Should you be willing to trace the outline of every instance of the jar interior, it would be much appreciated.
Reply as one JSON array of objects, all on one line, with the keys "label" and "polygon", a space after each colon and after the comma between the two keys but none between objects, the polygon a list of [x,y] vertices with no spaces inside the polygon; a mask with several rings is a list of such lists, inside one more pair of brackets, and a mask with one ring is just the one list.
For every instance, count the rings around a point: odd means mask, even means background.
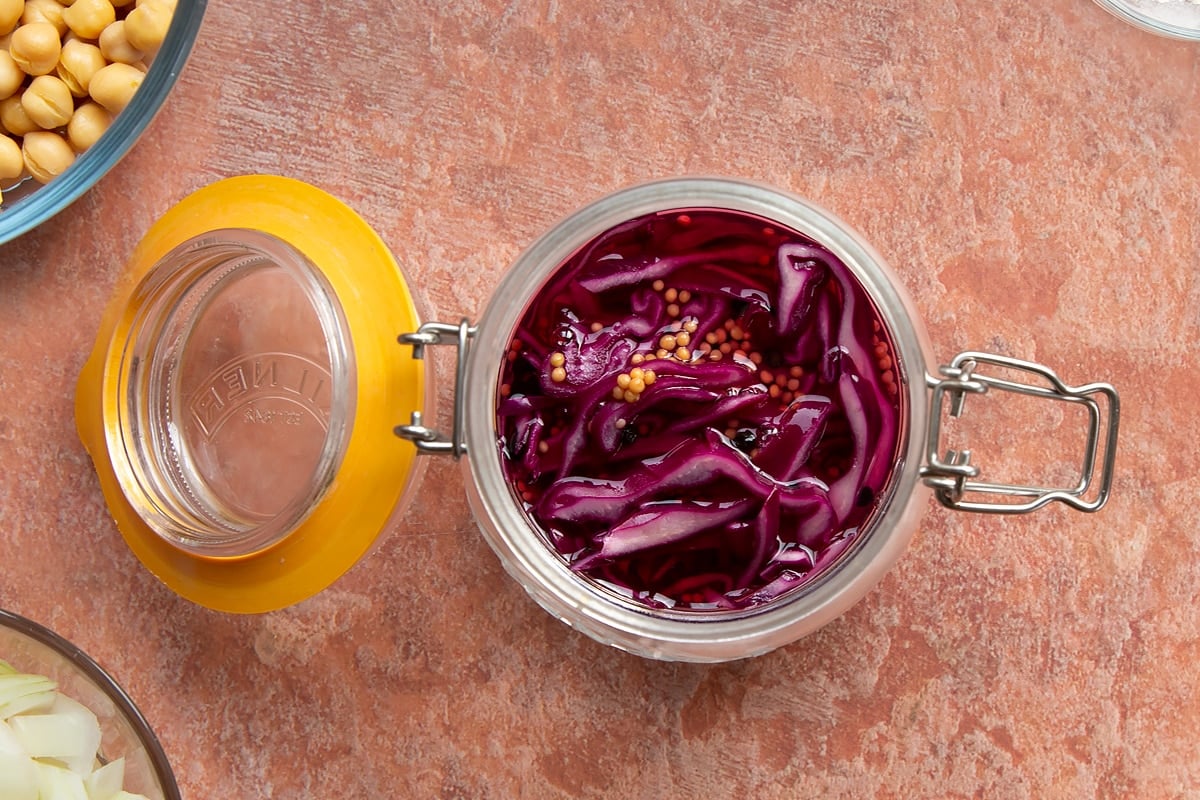
[{"label": "jar interior", "polygon": [[349,436],[354,404],[354,366],[344,314],[324,276],[298,251],[273,236],[255,231],[226,229],[183,243],[154,266],[134,293],[127,330],[117,333],[122,353],[119,364],[115,440],[110,446],[123,492],[145,522],[163,539],[187,551],[219,557],[246,556],[276,543],[303,521],[333,479]]},{"label": "jar interior", "polygon": [[683,205],[624,220],[579,245],[549,272],[520,314],[496,380],[498,451],[510,496],[546,548],[592,589],[635,610],[691,620],[746,616],[791,602],[823,581],[855,552],[890,506],[908,447],[908,385],[914,376],[894,345],[891,323],[849,268],[814,239],[769,218],[730,208]]}]

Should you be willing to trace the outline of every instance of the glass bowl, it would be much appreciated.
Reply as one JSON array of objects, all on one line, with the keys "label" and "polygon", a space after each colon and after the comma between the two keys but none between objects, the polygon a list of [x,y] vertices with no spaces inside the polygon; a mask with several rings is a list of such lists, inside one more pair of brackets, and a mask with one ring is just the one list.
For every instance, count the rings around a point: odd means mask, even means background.
[{"label": "glass bowl", "polygon": [[92,147],[78,157],[71,166],[51,182],[39,187],[30,181],[5,194],[0,210],[0,245],[28,231],[60,212],[90,188],[128,152],[150,123],[171,90],[192,48],[202,20],[207,0],[178,0],[170,28],[142,84],[125,110],[115,117],[111,126]]},{"label": "glass bowl", "polygon": [[1095,0],[1099,5],[1118,17],[1144,30],[1160,35],[1185,40],[1200,41],[1200,3],[1195,0]]},{"label": "glass bowl", "polygon": [[128,695],[108,673],[79,648],[44,626],[0,608],[0,658],[22,672],[46,676],[55,681],[59,692],[82,704],[95,714],[101,726],[100,757],[104,761],[125,757],[125,790],[143,795],[152,800],[180,800],[181,795],[163,749],[148,723]]}]

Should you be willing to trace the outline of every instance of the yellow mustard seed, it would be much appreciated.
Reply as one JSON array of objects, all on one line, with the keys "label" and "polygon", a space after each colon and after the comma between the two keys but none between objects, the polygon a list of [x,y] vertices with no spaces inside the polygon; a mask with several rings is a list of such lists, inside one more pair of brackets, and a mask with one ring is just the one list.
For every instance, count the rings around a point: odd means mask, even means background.
[{"label": "yellow mustard seed", "polygon": [[690,291],[686,290],[679,290],[677,298],[680,303],[686,303],[690,301],[691,297]]},{"label": "yellow mustard seed", "polygon": [[666,359],[669,355],[669,351],[661,348],[656,351],[656,357],[660,359]]},{"label": "yellow mustard seed", "polygon": [[653,290],[657,292],[662,292],[664,288],[665,284],[662,280],[655,280],[652,284]]},{"label": "yellow mustard seed", "polygon": [[660,348],[667,350],[674,350],[677,345],[677,339],[675,335],[669,334],[664,334],[659,341]]},{"label": "yellow mustard seed", "polygon": [[549,358],[549,362],[552,367],[559,367],[564,365],[565,361],[565,355],[561,352],[553,352]]},{"label": "yellow mustard seed", "polygon": [[698,329],[698,322],[694,319],[689,319],[683,323],[683,329],[690,334],[694,334]]},{"label": "yellow mustard seed", "polygon": [[720,361],[723,357],[723,353],[718,349],[710,352],[709,357],[710,361]]},{"label": "yellow mustard seed", "polygon": [[626,419],[620,418],[615,421],[615,426],[618,430],[622,430],[626,427],[627,423]]},{"label": "yellow mustard seed", "polygon": [[691,353],[689,349],[685,347],[678,347],[675,351],[675,357],[679,360],[685,362],[691,360]]},{"label": "yellow mustard seed", "polygon": [[562,367],[555,367],[551,372],[550,377],[553,382],[560,383],[566,379],[566,370]]},{"label": "yellow mustard seed", "polygon": [[690,334],[686,329],[676,334],[676,343],[680,346],[689,346],[691,339]]},{"label": "yellow mustard seed", "polygon": [[677,290],[673,287],[665,290],[664,295],[664,299],[666,299],[668,303],[675,303],[678,299],[679,295]]},{"label": "yellow mustard seed", "polygon": [[629,403],[636,402],[639,396],[638,394],[630,390],[626,389],[623,394],[624,400]]},{"label": "yellow mustard seed", "polygon": [[622,373],[617,376],[616,381],[617,386],[623,390],[628,388],[632,377],[626,373]]},{"label": "yellow mustard seed", "polygon": [[614,386],[612,393],[612,395],[615,400],[619,400],[623,399],[624,395],[624,390],[617,386]]},{"label": "yellow mustard seed", "polygon": [[539,441],[537,448],[539,453],[544,454],[549,451],[549,444],[545,441]]},{"label": "yellow mustard seed", "polygon": [[644,391],[646,387],[644,382],[644,378],[632,378],[629,383],[628,389],[639,395]]},{"label": "yellow mustard seed", "polygon": [[655,381],[657,376],[653,370],[648,369],[643,371],[642,380],[646,386],[652,385]]},{"label": "yellow mustard seed", "polygon": [[669,303],[666,309],[668,315],[672,317],[678,317],[681,312],[679,305],[675,303]]},{"label": "yellow mustard seed", "polygon": [[635,353],[631,358],[631,363],[635,364],[639,364],[643,363],[644,359],[643,355],[639,353]]},{"label": "yellow mustard seed", "polygon": [[644,370],[639,367],[635,367],[629,371],[630,380],[634,380],[642,378],[644,374]]}]

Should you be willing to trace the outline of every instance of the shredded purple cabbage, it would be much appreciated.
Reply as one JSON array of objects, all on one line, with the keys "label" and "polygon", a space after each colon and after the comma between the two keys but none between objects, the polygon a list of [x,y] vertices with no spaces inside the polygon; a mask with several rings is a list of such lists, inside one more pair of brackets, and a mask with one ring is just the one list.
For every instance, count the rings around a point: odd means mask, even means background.
[{"label": "shredded purple cabbage", "polygon": [[900,373],[885,329],[859,282],[834,254],[803,236],[751,215],[714,208],[659,213],[626,222],[599,236],[561,266],[525,311],[500,377],[502,398],[497,407],[499,449],[512,489],[545,539],[574,569],[650,607],[703,611],[742,609],[768,603],[810,581],[856,542],[888,488],[900,437]]}]

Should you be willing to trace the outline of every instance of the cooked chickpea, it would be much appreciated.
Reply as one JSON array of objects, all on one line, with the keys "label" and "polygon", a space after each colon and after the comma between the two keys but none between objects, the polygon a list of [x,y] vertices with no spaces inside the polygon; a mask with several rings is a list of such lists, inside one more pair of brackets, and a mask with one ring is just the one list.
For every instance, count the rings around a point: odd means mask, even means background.
[{"label": "cooked chickpea", "polygon": [[129,43],[126,33],[124,20],[118,20],[105,28],[101,34],[98,42],[101,53],[107,61],[134,64],[139,63],[146,55]]},{"label": "cooked chickpea", "polygon": [[48,131],[33,131],[24,136],[22,147],[25,166],[33,178],[43,184],[48,183],[68,168],[75,159],[75,154],[68,142],[59,134]]},{"label": "cooked chickpea", "polygon": [[20,95],[14,95],[0,102],[0,125],[13,136],[23,136],[28,133],[39,129],[38,125],[29,117],[22,104]]},{"label": "cooked chickpea", "polygon": [[0,50],[0,99],[5,99],[16,93],[24,83],[25,74],[12,58],[6,50]]},{"label": "cooked chickpea", "polygon": [[63,5],[56,0],[26,0],[25,7],[21,20],[22,25],[26,25],[41,22],[52,24],[56,29],[61,37],[67,33],[68,29],[63,17]]},{"label": "cooked chickpea", "polygon": [[71,6],[63,11],[63,18],[70,29],[79,36],[88,39],[97,39],[105,27],[113,23],[116,18],[115,9],[109,0],[76,0]]},{"label": "cooked chickpea", "polygon": [[19,178],[24,173],[24,163],[20,145],[13,139],[0,133],[0,187],[4,186],[5,182]]},{"label": "cooked chickpea", "polygon": [[59,78],[65,82],[75,97],[87,97],[90,82],[95,73],[108,64],[99,46],[73,39],[64,45],[56,71]]},{"label": "cooked chickpea", "polygon": [[25,4],[24,0],[0,0],[0,35],[6,34],[12,31],[20,20],[23,13]]},{"label": "cooked chickpea", "polygon": [[13,34],[10,44],[9,51],[12,58],[25,73],[32,76],[48,74],[56,68],[61,52],[61,40],[57,30],[52,24],[45,22],[37,22],[20,26]]},{"label": "cooked chickpea", "polygon": [[132,65],[113,63],[102,68],[94,74],[89,86],[89,95],[111,113],[117,114],[127,106],[144,79],[144,73]]},{"label": "cooked chickpea", "polygon": [[78,106],[67,127],[68,140],[76,152],[82,153],[94,145],[111,124],[113,116],[98,104],[91,101]]},{"label": "cooked chickpea", "polygon": [[127,15],[125,28],[128,39],[133,47],[149,53],[156,52],[163,43],[174,13],[174,4],[161,0],[147,0],[147,2],[139,2],[138,6]]},{"label": "cooked chickpea", "polygon": [[65,126],[70,120],[74,110],[74,99],[68,85],[59,78],[49,75],[43,75],[34,78],[21,96],[21,101],[26,113],[40,128],[49,130]]}]

